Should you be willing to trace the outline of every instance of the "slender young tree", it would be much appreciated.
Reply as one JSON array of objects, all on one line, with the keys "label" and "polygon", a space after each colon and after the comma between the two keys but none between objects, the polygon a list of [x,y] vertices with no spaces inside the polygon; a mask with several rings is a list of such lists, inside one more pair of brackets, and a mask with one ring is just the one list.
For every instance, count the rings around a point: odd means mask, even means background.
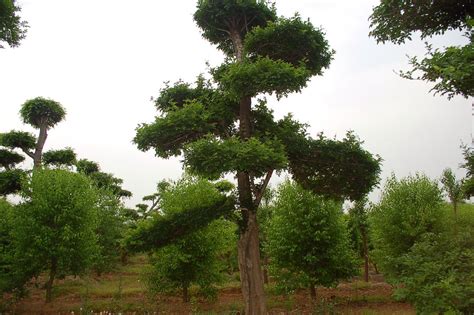
[{"label": "slender young tree", "polygon": [[457,210],[459,202],[463,201],[464,195],[463,188],[463,184],[461,181],[457,180],[455,175],[451,169],[447,167],[443,172],[440,180],[443,186],[443,189],[446,193],[453,207],[454,215],[457,216]]},{"label": "slender young tree", "polygon": [[[252,100],[263,93],[274,94],[279,98],[301,90],[312,76],[321,75],[332,59],[333,53],[322,31],[297,15],[291,18],[278,18],[274,7],[266,1],[248,0],[199,0],[194,18],[204,38],[217,46],[227,57],[224,64],[211,70],[212,82],[199,77],[195,86],[180,81],[171,86],[165,86],[156,100],[156,106],[160,113],[153,123],[139,125],[134,141],[140,150],[146,151],[153,148],[158,156],[164,158],[184,154],[184,164],[191,173],[215,179],[227,174],[234,174],[237,180],[238,206],[240,210],[238,253],[241,284],[246,314],[267,314],[260,261],[257,211],[266,188],[275,171],[288,170],[304,188],[339,198],[358,198],[367,192],[377,181],[379,169],[379,160],[361,148],[361,142],[351,133],[342,141],[331,140],[322,136],[317,139],[309,137],[305,125],[297,122],[290,115],[278,121],[273,116],[264,99]],[[205,212],[211,214],[207,219],[201,218],[202,223],[212,220],[218,212]],[[151,240],[146,233],[142,240]]]}]

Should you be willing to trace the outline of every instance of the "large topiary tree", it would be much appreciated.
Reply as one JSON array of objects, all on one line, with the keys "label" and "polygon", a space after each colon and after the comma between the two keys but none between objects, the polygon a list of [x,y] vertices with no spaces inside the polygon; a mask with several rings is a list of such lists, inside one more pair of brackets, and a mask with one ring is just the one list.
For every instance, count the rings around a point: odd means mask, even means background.
[{"label": "large topiary tree", "polygon": [[[274,94],[279,98],[301,90],[312,76],[321,74],[329,66],[333,53],[322,31],[297,15],[291,18],[278,18],[274,7],[266,1],[248,0],[199,0],[194,18],[203,33],[203,37],[218,47],[226,56],[226,60],[222,65],[211,70],[213,80],[207,81],[200,76],[195,86],[182,82],[165,86],[156,100],[156,106],[160,113],[153,123],[138,126],[134,141],[140,150],[146,151],[153,148],[159,157],[166,158],[183,154],[185,167],[192,173],[215,179],[228,174],[233,174],[237,177],[238,206],[240,210],[240,236],[238,244],[240,275],[246,314],[266,314],[266,308],[260,263],[258,225],[256,213],[266,187],[275,171],[288,170],[304,188],[335,197],[357,199],[367,192],[377,181],[379,169],[379,160],[361,148],[361,142],[350,133],[342,142],[321,137],[313,140],[307,133],[306,126],[295,121],[290,115],[280,120],[275,120],[264,99],[251,100],[264,93]],[[209,214],[209,219],[215,218],[211,211],[202,211],[196,215]],[[150,241],[148,232],[144,238]],[[156,234],[163,233],[157,229]]]}]

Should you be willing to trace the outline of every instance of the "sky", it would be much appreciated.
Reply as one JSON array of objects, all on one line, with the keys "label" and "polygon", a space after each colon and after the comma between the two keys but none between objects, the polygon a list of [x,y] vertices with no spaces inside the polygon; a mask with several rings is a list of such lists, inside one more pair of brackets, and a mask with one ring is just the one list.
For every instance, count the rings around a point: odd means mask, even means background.
[{"label": "sky", "polygon": [[[155,157],[153,152],[140,152],[132,142],[138,124],[153,121],[157,113],[150,98],[157,97],[164,82],[182,80],[190,82],[207,70],[206,61],[215,66],[223,62],[223,55],[213,46],[204,40],[192,17],[196,4],[194,0],[159,1],[153,0],[17,0],[22,9],[21,15],[30,25],[27,35],[18,48],[0,49],[0,133],[14,129],[38,132],[20,121],[19,109],[26,100],[39,96],[50,98],[59,102],[68,110],[66,119],[49,132],[45,150],[72,147],[79,157],[97,161],[103,170],[123,179],[123,187],[135,195],[125,203],[130,207],[140,202],[142,197],[155,191],[156,183],[163,179],[178,179],[183,172],[179,157],[166,160]],[[383,157],[381,185],[393,172],[398,178],[421,172],[438,179],[444,167],[452,167],[459,177],[463,177],[461,143],[470,144],[472,140],[472,100],[458,96],[451,99],[430,93],[431,83],[401,79],[395,72],[409,69],[406,56],[422,56],[425,52],[423,41],[416,37],[405,45],[379,44],[369,36],[369,17],[378,0],[276,0],[277,14],[289,17],[299,12],[302,17],[323,28],[331,46],[336,52],[331,66],[322,76],[313,78],[301,92],[278,101],[272,97],[267,98],[278,119],[290,112],[299,120],[310,125],[309,132],[315,137],[320,131],[331,137],[343,138],[347,130],[352,130],[365,142],[364,148]],[[460,34],[450,33],[431,40],[436,48],[466,42]],[[371,193],[371,199],[378,200],[380,188]],[[274,178],[273,185],[282,179]]]}]

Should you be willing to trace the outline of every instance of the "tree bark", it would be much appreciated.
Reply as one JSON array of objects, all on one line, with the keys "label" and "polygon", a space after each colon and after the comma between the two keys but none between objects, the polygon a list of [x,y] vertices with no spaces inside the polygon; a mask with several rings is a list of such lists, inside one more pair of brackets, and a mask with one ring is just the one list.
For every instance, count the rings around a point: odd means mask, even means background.
[{"label": "tree bark", "polygon": [[311,299],[314,303],[315,302],[317,298],[317,294],[316,287],[314,284],[311,284],[310,287],[310,293]]},{"label": "tree bark", "polygon": [[367,234],[364,228],[362,231],[363,246],[364,264],[364,278],[365,282],[369,282],[369,263],[367,235]]},{"label": "tree bark", "polygon": [[54,280],[56,275],[57,269],[57,260],[54,256],[51,260],[51,266],[49,278],[46,284],[46,303],[47,303],[51,302],[52,298],[52,289]]},{"label": "tree bark", "polygon": [[183,284],[183,288],[182,286],[183,292],[183,302],[186,303],[190,301],[189,295],[188,284]]},{"label": "tree bark", "polygon": [[33,159],[34,161],[34,168],[37,168],[41,166],[42,160],[42,154],[44,146],[45,143],[48,135],[47,133],[47,129],[48,129],[46,125],[42,125],[41,127],[40,125],[40,131],[36,145]]},{"label": "tree bark", "polygon": [[[263,315],[267,314],[260,259],[259,239],[259,235],[256,211],[258,205],[255,205],[253,201],[251,180],[248,172],[237,172],[239,199],[242,217],[242,221],[240,229],[240,235],[238,243],[238,256],[241,286],[243,296],[245,304],[245,315]],[[239,134],[241,141],[246,141],[252,136],[251,115],[251,96],[242,96],[240,100],[239,113]],[[236,61],[240,63],[244,61],[244,56],[243,43],[240,30],[235,23],[230,23],[229,34],[234,46]]]},{"label": "tree bark", "polygon": [[264,292],[260,259],[258,225],[255,211],[248,211],[247,216],[247,225],[245,230],[241,231],[240,238],[238,242],[238,255],[240,275],[241,285],[242,292],[245,304],[245,315],[260,315],[267,314],[265,297]]}]

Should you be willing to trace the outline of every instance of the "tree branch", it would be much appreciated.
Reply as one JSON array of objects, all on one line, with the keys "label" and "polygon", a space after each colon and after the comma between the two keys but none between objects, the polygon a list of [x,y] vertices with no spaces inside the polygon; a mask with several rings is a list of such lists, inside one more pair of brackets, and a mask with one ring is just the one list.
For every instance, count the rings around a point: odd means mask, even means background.
[{"label": "tree branch", "polygon": [[264,192],[268,185],[274,170],[269,170],[271,171],[268,171],[261,187],[259,191],[257,192],[256,197],[254,203],[256,208],[260,205]]}]

